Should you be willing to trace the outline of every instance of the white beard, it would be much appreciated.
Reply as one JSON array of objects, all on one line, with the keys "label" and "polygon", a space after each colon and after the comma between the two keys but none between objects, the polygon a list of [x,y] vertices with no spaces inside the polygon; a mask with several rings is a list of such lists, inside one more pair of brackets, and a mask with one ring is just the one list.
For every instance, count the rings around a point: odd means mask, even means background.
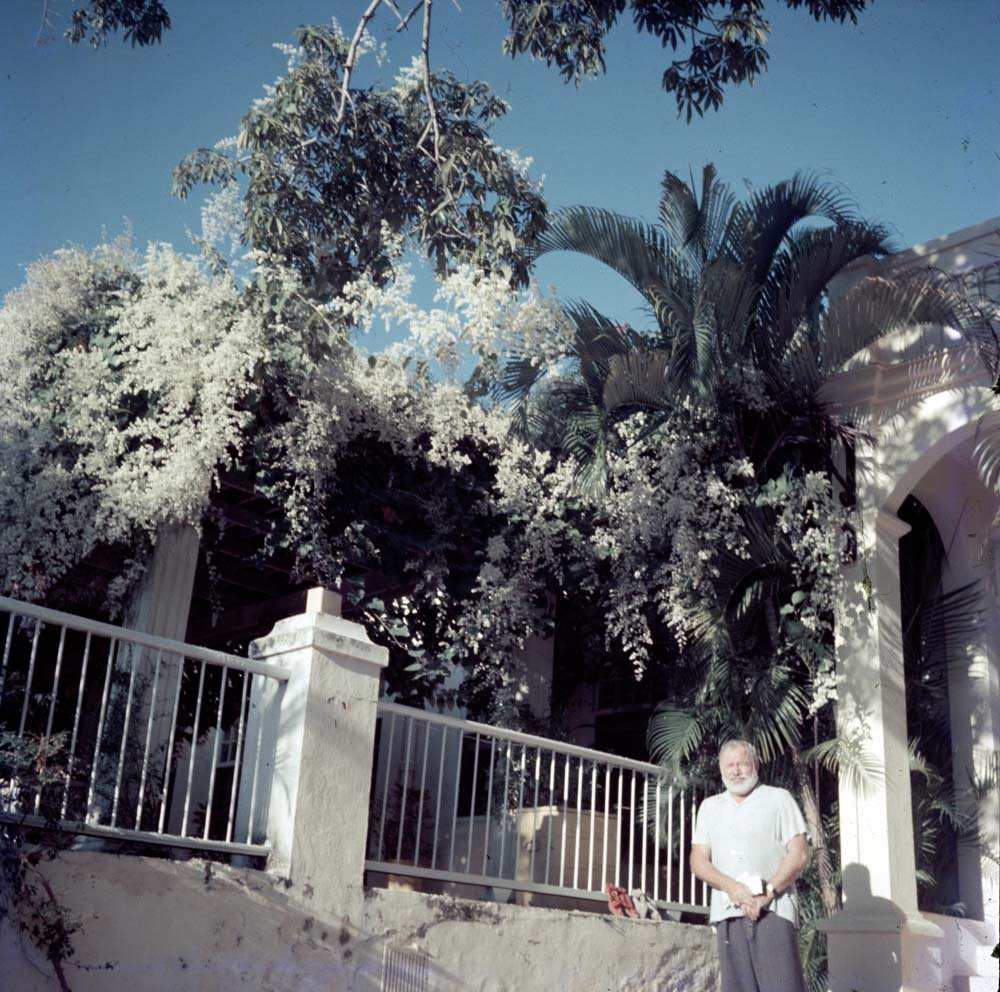
[{"label": "white beard", "polygon": [[758,785],[758,774],[756,771],[751,773],[740,781],[733,779],[723,779],[724,783],[728,792],[733,795],[742,797],[747,795]]}]

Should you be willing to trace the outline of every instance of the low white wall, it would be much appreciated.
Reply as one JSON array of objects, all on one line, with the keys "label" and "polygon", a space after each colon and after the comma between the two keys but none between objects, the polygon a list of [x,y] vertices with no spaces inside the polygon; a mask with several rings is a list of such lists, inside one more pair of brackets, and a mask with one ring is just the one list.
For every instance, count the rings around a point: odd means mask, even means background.
[{"label": "low white wall", "polygon": [[[326,920],[311,915],[307,897],[293,902],[282,881],[264,872],[236,869],[199,860],[180,862],[71,851],[45,867],[53,886],[83,929],[73,937],[76,954],[65,969],[72,992],[169,992],[230,990],[241,987],[277,992],[378,992],[387,968],[405,976],[413,992],[530,992],[565,988],[599,992],[712,992],[718,986],[713,937],[708,927],[632,920],[594,914],[487,903],[402,891],[372,890],[365,895],[363,920]],[[58,986],[41,954],[7,927],[0,934],[0,973],[3,987],[25,992],[50,992]]]},{"label": "low white wall", "polygon": [[[411,892],[373,889],[366,894],[366,927],[376,945],[402,949],[402,958],[412,955],[411,971],[417,971],[417,955],[426,956],[427,992],[548,992],[566,989],[597,992],[713,992],[718,988],[714,936],[708,927],[666,922],[628,920],[608,915],[477,902]],[[367,956],[380,962],[372,984],[357,984],[358,989],[381,989],[381,959],[377,954]]]}]

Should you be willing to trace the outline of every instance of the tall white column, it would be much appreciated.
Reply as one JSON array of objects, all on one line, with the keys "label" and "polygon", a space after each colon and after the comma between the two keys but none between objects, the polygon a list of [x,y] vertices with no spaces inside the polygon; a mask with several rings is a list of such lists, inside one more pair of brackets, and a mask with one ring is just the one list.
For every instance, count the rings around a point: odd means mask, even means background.
[{"label": "tall white column", "polygon": [[[104,735],[106,744],[98,758],[95,793],[87,812],[89,822],[108,824],[115,782],[118,743],[126,733],[132,751],[142,753],[142,737],[148,721],[152,720],[149,748],[151,766],[159,771],[165,767],[176,687],[181,675],[181,659],[164,653],[160,660],[154,712],[149,712],[157,652],[120,642],[114,660],[116,674],[111,686]],[[199,532],[189,524],[166,524],[159,528],[145,571],[126,608],[122,624],[127,628],[179,641],[185,640],[200,543]],[[126,778],[122,785],[129,807],[137,798],[138,784],[134,776]],[[134,684],[135,692],[128,728],[124,726],[129,684]],[[151,790],[147,792],[147,806],[153,806],[158,799]],[[153,774],[152,781],[163,781]]]},{"label": "tall white column", "polygon": [[362,888],[380,670],[388,663],[388,649],[371,643],[363,627],[340,618],[340,595],[321,589],[312,589],[307,596],[307,613],[278,622],[270,634],[252,643],[251,658],[282,666],[291,673],[281,697],[277,732],[270,752],[273,768],[267,816],[267,835],[273,848],[267,868],[288,878],[297,897],[314,907],[317,914],[359,924],[362,910]]},{"label": "tall white column", "polygon": [[189,615],[200,541],[198,530],[188,524],[162,525],[157,532],[155,544],[143,578],[127,609],[123,625],[132,629],[184,642]]},{"label": "tall white column", "polygon": [[866,769],[861,777],[841,773],[839,789],[840,835],[844,909],[825,923],[830,957],[830,982],[833,992],[891,992],[939,988],[941,930],[918,914],[907,738],[905,688],[899,578],[899,541],[911,528],[891,513],[866,511],[860,541],[868,562],[872,602],[862,585],[862,556],[851,570],[838,622],[837,655],[840,680],[837,716],[838,733],[864,753]]}]

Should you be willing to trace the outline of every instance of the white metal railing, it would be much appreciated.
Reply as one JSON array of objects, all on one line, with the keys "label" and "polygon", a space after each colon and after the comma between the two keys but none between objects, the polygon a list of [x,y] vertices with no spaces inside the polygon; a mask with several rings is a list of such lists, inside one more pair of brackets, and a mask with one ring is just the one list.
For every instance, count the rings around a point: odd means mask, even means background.
[{"label": "white metal railing", "polygon": [[708,889],[689,871],[688,854],[696,809],[696,795],[664,785],[657,766],[559,742],[380,701],[370,808],[366,869],[482,888],[496,888],[606,902],[608,884],[643,890],[661,906],[707,916]]},{"label": "white metal railing", "polygon": [[[32,825],[46,825],[100,837],[261,856],[269,851],[263,835],[281,690],[289,674],[282,668],[0,597],[0,729],[8,756],[21,749],[21,774],[15,774],[13,758],[7,757],[0,806],[0,819]],[[29,752],[38,757],[27,770],[23,758]]]}]

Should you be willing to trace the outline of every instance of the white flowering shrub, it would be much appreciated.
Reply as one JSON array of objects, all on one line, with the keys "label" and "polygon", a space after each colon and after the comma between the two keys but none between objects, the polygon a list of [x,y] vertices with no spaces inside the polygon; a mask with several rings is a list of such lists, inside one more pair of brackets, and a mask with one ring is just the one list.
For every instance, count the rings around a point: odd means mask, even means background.
[{"label": "white flowering shrub", "polygon": [[71,247],[28,267],[25,285],[9,294],[0,313],[0,588],[26,598],[43,597],[71,566],[102,544],[139,549],[163,522],[199,523],[217,471],[240,451],[251,415],[243,405],[265,346],[262,324],[240,305],[239,291],[229,277],[209,277],[198,262],[163,246],[152,246],[141,258],[122,240],[88,251]]},{"label": "white flowering shrub", "polygon": [[[566,616],[601,617],[596,655],[641,677],[648,666],[671,665],[701,636],[705,607],[716,608],[724,571],[753,556],[754,527],[766,513],[784,558],[779,656],[805,671],[817,708],[834,696],[830,626],[839,573],[842,518],[824,475],[805,473],[758,483],[754,466],[732,446],[719,419],[689,406],[651,423],[639,414],[616,423],[605,491],[599,496],[581,489],[572,458],[512,437],[510,413],[481,388],[506,355],[529,356],[556,378],[572,327],[555,299],[532,286],[515,293],[506,280],[462,267],[442,282],[433,306],[425,311],[411,300],[412,279],[395,240],[396,281],[355,280],[336,301],[317,302],[296,274],[257,255],[246,288],[160,245],[139,257],[122,241],[88,252],[71,248],[29,268],[25,285],[9,296],[0,315],[0,498],[3,502],[0,573],[5,591],[32,598],[44,597],[67,571],[101,546],[114,545],[138,568],[159,525],[172,522],[201,523],[218,471],[237,462],[281,510],[268,544],[294,552],[300,577],[340,586],[358,606],[373,636],[396,647],[398,684],[438,692],[461,663],[470,691],[488,700],[494,713],[510,713],[523,698],[523,675],[511,660],[530,635],[551,632],[556,601]],[[403,339],[380,354],[369,354],[353,337],[376,323],[388,323]],[[217,243],[230,233],[235,200],[210,217],[205,232]],[[477,367],[478,386],[461,383],[461,372]],[[748,406],[766,406],[767,398],[752,390]],[[120,596],[130,576],[126,573],[110,591]],[[734,387],[747,392],[745,369]]]}]

